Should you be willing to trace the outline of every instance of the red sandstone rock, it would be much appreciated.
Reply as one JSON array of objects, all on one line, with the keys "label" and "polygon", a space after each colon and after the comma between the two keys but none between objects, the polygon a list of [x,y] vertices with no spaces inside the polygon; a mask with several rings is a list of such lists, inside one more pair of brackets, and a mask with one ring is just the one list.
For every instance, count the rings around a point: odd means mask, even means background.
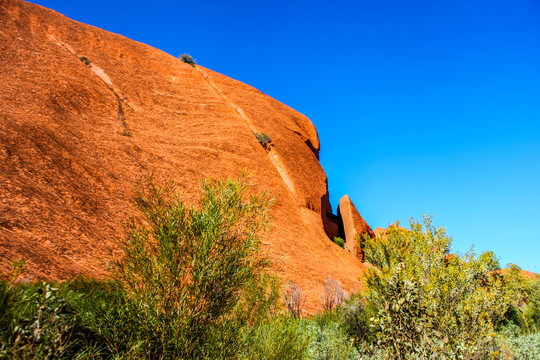
[{"label": "red sandstone rock", "polygon": [[375,235],[371,228],[361,216],[356,208],[350,199],[348,195],[344,195],[340,200],[338,208],[338,216],[342,221],[345,237],[345,248],[355,256],[362,261],[364,260],[364,254],[357,241],[357,236],[361,237],[365,234],[373,238]]},{"label": "red sandstone rock", "polygon": [[[375,236],[385,237],[388,229],[389,229],[396,226],[395,224],[390,224],[388,228],[387,229],[380,227],[375,228],[374,232]],[[410,231],[410,230],[406,228],[399,225],[398,224],[398,228],[402,231]]]},{"label": "red sandstone rock", "polygon": [[384,236],[386,233],[386,229],[381,227],[378,227],[374,229],[374,234],[377,236]]},{"label": "red sandstone rock", "polygon": [[[319,141],[316,129],[305,116],[251,87],[200,66],[194,68],[159,50],[100,29],[73,21],[51,10],[19,0],[0,0],[0,272],[6,276],[12,261],[22,258],[29,260],[29,275],[35,278],[65,279],[79,275],[102,276],[123,232],[122,223],[135,211],[130,198],[136,182],[152,173],[160,181],[174,178],[190,202],[196,197],[198,181],[206,177],[236,177],[243,168],[252,174],[256,192],[266,190],[277,201],[273,209],[273,230],[265,248],[275,261],[275,272],[284,280],[295,280],[308,296],[307,310],[317,307],[324,280],[328,277],[339,279],[348,291],[358,288],[364,264],[330,241],[325,233],[334,234],[336,225],[326,217],[331,212],[325,173],[318,160]],[[270,135],[272,145],[268,152],[256,141],[253,131]],[[87,65],[78,58],[84,57],[91,62]]]}]

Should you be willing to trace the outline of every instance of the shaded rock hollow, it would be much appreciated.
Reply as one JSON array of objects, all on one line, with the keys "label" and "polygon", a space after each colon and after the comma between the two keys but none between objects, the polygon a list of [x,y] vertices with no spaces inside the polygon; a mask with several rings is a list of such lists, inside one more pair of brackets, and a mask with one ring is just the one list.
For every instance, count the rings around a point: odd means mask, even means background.
[{"label": "shaded rock hollow", "polygon": [[[13,260],[27,258],[31,278],[65,279],[80,275],[101,276],[117,247],[117,239],[123,234],[122,223],[135,211],[130,198],[136,182],[152,173],[160,181],[173,178],[182,188],[188,201],[195,199],[199,180],[206,177],[236,177],[243,168],[252,174],[256,191],[267,190],[277,203],[272,210],[273,230],[265,246],[275,262],[275,271],[284,281],[295,280],[308,297],[307,309],[318,307],[325,277],[338,278],[349,292],[358,288],[364,265],[357,259],[331,242],[326,234],[337,235],[337,225],[326,215],[332,213],[329,201],[326,175],[318,160],[319,141],[316,129],[308,118],[250,86],[200,66],[194,68],[159,50],[115,34],[71,20],[51,10],[19,0],[0,0],[0,271],[5,277]],[[267,133],[273,142],[268,152],[255,139],[253,132]],[[89,59],[89,66],[80,60]]]}]

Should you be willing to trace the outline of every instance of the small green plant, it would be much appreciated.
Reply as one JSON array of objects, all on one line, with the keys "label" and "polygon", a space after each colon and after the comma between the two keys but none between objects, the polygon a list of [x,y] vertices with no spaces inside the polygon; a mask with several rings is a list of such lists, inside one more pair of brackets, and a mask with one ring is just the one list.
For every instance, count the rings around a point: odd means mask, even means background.
[{"label": "small green plant", "polygon": [[254,134],[256,138],[263,148],[268,149],[269,144],[271,143],[271,139],[270,138],[267,134],[254,132]]},{"label": "small green plant", "polygon": [[235,357],[239,360],[265,360],[269,359],[280,360],[293,360],[310,359],[306,353],[311,344],[310,336],[306,333],[303,321],[283,314],[277,314],[260,323],[248,332],[244,334],[245,344],[244,349]]},{"label": "small green plant", "polygon": [[342,248],[344,248],[345,242],[341,237],[334,237],[333,240],[333,242]]},{"label": "small green plant", "polygon": [[91,65],[91,61],[88,57],[84,56],[80,56],[79,59],[82,62],[86,65],[89,66]]},{"label": "small green plant", "polygon": [[190,55],[186,53],[181,55],[180,54],[179,58],[181,61],[190,65],[193,67],[195,67],[197,64],[195,59]]}]

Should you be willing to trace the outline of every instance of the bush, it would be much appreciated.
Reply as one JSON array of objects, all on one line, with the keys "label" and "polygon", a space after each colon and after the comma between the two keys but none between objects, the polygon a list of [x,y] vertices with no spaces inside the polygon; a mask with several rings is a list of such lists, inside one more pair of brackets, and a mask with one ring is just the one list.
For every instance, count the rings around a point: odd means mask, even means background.
[{"label": "bush", "polygon": [[304,321],[303,326],[303,331],[309,338],[309,344],[306,356],[307,359],[320,360],[334,359],[347,360],[359,359],[359,354],[338,321],[325,321],[323,326],[313,321]]},{"label": "bush", "polygon": [[345,298],[345,293],[339,280],[327,277],[324,283],[324,291],[322,297],[322,301],[323,311],[330,312],[342,304]]},{"label": "bush", "polygon": [[334,237],[333,240],[333,242],[342,248],[344,248],[345,242],[341,237]]},{"label": "bush", "polygon": [[509,264],[507,269],[502,272],[505,284],[509,292],[509,308],[505,315],[505,324],[513,324],[519,327],[522,334],[531,334],[540,331],[540,279],[538,276],[534,277],[528,277],[524,276],[521,269],[516,264]]},{"label": "bush", "polygon": [[197,64],[195,59],[190,55],[186,53],[181,55],[180,54],[179,58],[181,61],[190,65],[193,67],[195,67]]},{"label": "bush", "polygon": [[125,354],[130,354],[134,357],[144,358],[143,353],[143,346],[147,340],[140,328],[144,324],[144,320],[139,317],[140,311],[137,306],[128,300],[122,285],[116,281],[85,279],[80,278],[64,283],[59,290],[60,295],[65,299],[69,307],[73,309],[74,318],[78,325],[86,330],[82,346],[83,350],[94,349],[103,358],[122,358]]},{"label": "bush", "polygon": [[300,318],[302,314],[305,300],[302,290],[295,282],[289,281],[285,290],[284,294],[285,304],[290,314],[295,318]]},{"label": "bush", "polygon": [[197,206],[188,207],[183,203],[172,185],[161,187],[150,182],[137,193],[136,201],[143,215],[142,219],[130,221],[123,242],[125,257],[116,263],[114,279],[102,281],[79,279],[67,282],[58,287],[53,284],[36,284],[26,285],[0,281],[0,358],[27,359],[33,358],[54,359],[74,358],[135,359],[304,359],[308,340],[297,321],[282,315],[279,303],[281,285],[275,276],[268,274],[269,260],[260,248],[260,239],[268,222],[268,208],[271,202],[264,194],[247,196],[248,185],[246,177],[236,180],[202,182],[201,198]]},{"label": "bush", "polygon": [[49,283],[17,284],[13,281],[7,282],[1,281],[0,286],[0,299],[1,303],[0,316],[2,323],[0,329],[0,359],[69,359],[100,356],[100,346],[96,343],[92,331],[79,322],[74,310],[62,295],[57,285]]},{"label": "bush", "polygon": [[275,315],[252,328],[243,335],[246,346],[237,358],[248,360],[281,360],[306,359],[306,354],[310,341],[309,337],[304,330],[301,320],[294,319],[289,316]]},{"label": "bush", "polygon": [[268,209],[271,202],[265,194],[247,196],[248,184],[245,176],[239,180],[204,181],[198,206],[186,207],[172,184],[161,188],[151,181],[137,193],[136,202],[144,217],[145,223],[132,219],[128,227],[128,234],[122,243],[125,257],[115,265],[118,280],[124,287],[128,301],[137,313],[141,323],[136,326],[142,332],[140,336],[147,340],[143,347],[145,358],[159,358],[165,356],[187,358],[225,356],[238,352],[241,345],[238,335],[241,326],[233,316],[234,309],[249,297],[247,291],[251,284],[258,284],[270,265],[269,259],[260,250],[260,236],[268,222]]},{"label": "bush", "polygon": [[86,65],[89,66],[91,65],[91,61],[88,57],[84,56],[80,56],[79,59],[82,62]]},{"label": "bush", "polygon": [[520,328],[514,325],[508,325],[503,331],[499,340],[502,348],[502,354],[507,355],[506,358],[510,359],[529,360],[540,360],[540,333],[522,335]]},{"label": "bush", "polygon": [[432,226],[432,219],[426,216],[424,220],[424,226],[411,220],[411,231],[391,226],[384,237],[374,239],[364,238],[364,250],[368,261],[378,266],[380,270],[370,270],[366,278],[366,307],[377,344],[388,357],[398,359],[414,357],[427,358],[437,357],[452,358],[478,358],[496,352],[494,326],[501,319],[507,308],[507,298],[501,277],[493,269],[494,260],[491,253],[477,257],[472,249],[463,256],[449,253],[451,242],[444,229]]},{"label": "bush", "polygon": [[338,312],[343,329],[351,341],[360,352],[365,355],[371,353],[372,343],[374,343],[374,338],[368,315],[365,309],[364,299],[359,294],[354,294],[348,299],[344,303],[338,310]]},{"label": "bush", "polygon": [[271,141],[270,137],[266,134],[264,133],[260,133],[254,132],[254,134],[256,138],[259,142],[263,148],[268,149],[269,144],[270,146]]}]

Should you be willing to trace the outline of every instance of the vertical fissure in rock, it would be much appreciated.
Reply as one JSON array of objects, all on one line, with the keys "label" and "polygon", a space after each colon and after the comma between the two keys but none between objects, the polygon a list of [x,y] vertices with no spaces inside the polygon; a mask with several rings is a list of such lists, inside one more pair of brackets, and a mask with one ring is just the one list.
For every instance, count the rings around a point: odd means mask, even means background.
[{"label": "vertical fissure in rock", "polygon": [[[271,146],[268,146],[263,148],[265,149],[271,162],[295,200],[296,198],[294,184],[288,173],[286,168],[282,160],[277,151],[273,151]],[[240,118],[242,118],[249,128],[254,133],[259,133],[258,129],[256,129],[241,107],[232,102],[226,97],[218,86],[211,81],[210,76],[197,67],[195,69],[200,73],[217,95],[237,112]]]},{"label": "vertical fissure in rock", "polygon": [[50,36],[57,44],[65,49],[79,60],[83,62],[107,87],[114,95],[117,101],[117,118],[120,122],[122,126],[122,136],[130,136],[132,135],[125,118],[125,113],[122,104],[122,98],[118,94],[109,76],[105,73],[103,69],[99,67],[92,63],[90,59],[89,59],[84,56],[80,56],[74,51],[72,47],[67,44],[60,41],[52,35]]}]

